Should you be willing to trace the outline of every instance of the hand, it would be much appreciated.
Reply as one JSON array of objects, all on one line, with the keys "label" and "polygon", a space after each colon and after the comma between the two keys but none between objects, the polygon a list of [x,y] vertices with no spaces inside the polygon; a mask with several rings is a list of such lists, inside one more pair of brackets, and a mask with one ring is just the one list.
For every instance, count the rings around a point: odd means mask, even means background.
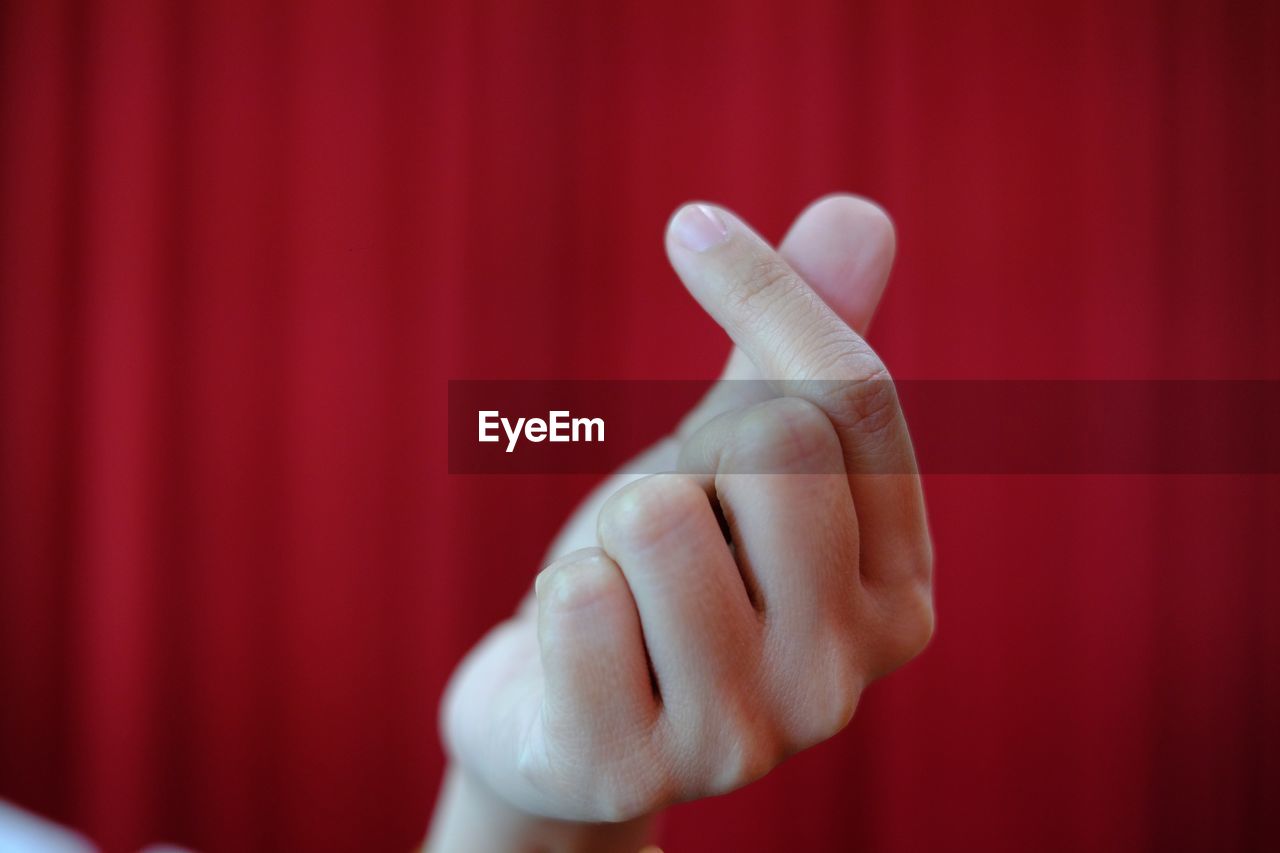
[{"label": "hand", "polygon": [[[728,369],[744,376],[754,364],[783,397],[752,404],[720,389],[686,420],[677,473],[646,478],[617,491],[597,514],[599,545],[562,556],[539,575],[536,619],[531,606],[489,635],[460,668],[446,700],[444,723],[449,750],[470,775],[515,809],[569,821],[623,821],[678,801],[727,791],[760,776],[789,754],[831,736],[849,720],[864,684],[918,653],[931,633],[930,552],[919,483],[896,396],[878,359],[855,332],[766,244],[728,213],[691,207],[676,216],[667,242],[672,262],[694,296],[740,345]],[[690,221],[700,229],[684,242],[679,236]],[[717,506],[726,522],[731,543],[723,536]],[[875,297],[861,302],[868,317]]]}]

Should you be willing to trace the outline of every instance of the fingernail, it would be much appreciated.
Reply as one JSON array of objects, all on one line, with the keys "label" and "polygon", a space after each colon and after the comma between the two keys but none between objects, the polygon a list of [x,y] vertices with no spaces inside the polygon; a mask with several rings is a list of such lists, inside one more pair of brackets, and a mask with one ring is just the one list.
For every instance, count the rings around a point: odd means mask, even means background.
[{"label": "fingernail", "polygon": [[598,560],[573,560],[549,566],[535,578],[535,595],[541,603],[563,609],[571,609],[593,601],[605,587],[608,580],[607,568]]},{"label": "fingernail", "polygon": [[554,564],[541,570],[535,578],[534,585],[534,593],[536,598],[540,600],[546,595],[547,589],[550,583],[549,577],[554,571]]},{"label": "fingernail", "polygon": [[690,204],[681,209],[675,218],[672,225],[675,237],[684,247],[692,251],[702,253],[728,240],[728,231],[722,219],[714,209],[706,205],[698,204]]}]

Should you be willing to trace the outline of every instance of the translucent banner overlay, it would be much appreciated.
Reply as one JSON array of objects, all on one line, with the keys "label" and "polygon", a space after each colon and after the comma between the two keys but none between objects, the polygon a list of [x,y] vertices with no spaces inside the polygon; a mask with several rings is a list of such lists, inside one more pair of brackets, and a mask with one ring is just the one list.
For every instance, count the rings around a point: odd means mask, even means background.
[{"label": "translucent banner overlay", "polygon": [[[908,424],[921,472],[930,474],[1280,474],[1280,380],[908,380],[895,382],[897,397]],[[654,442],[672,433],[683,417],[708,393],[734,407],[778,395],[774,387],[762,381],[608,380],[450,380],[448,460],[450,474],[602,474],[615,470]],[[826,381],[806,384],[803,394],[813,400],[839,400],[878,389]]]}]

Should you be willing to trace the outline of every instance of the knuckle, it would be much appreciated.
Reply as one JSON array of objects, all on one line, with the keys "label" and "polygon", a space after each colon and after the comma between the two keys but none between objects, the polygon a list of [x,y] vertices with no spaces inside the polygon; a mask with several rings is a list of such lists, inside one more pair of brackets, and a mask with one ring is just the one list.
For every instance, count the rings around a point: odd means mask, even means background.
[{"label": "knuckle", "polygon": [[845,683],[841,682],[832,685],[828,690],[823,702],[815,708],[813,727],[809,734],[809,746],[824,742],[838,734],[849,724],[855,714],[862,690],[850,687]]},{"label": "knuckle", "polygon": [[776,737],[756,731],[750,731],[739,737],[726,758],[723,790],[729,790],[746,785],[762,777],[779,764],[783,757],[783,751]]},{"label": "knuckle", "polygon": [[741,787],[765,775],[786,757],[789,743],[785,720],[771,702],[765,701],[756,689],[740,684],[735,687],[715,691],[714,699],[701,703],[698,709],[678,723],[670,745],[677,759],[678,777],[683,780],[676,798],[683,801],[724,794]]},{"label": "knuckle", "polygon": [[931,593],[926,591],[912,597],[913,604],[910,608],[906,620],[906,657],[903,662],[911,659],[923,652],[933,638],[936,628],[936,614]]},{"label": "knuckle", "polygon": [[809,348],[812,353],[812,377],[834,386],[842,382],[852,382],[889,377],[883,363],[863,338],[845,325],[824,325],[809,335]]},{"label": "knuckle", "polygon": [[826,383],[820,393],[824,409],[830,413],[833,420],[840,428],[850,431],[870,441],[885,437],[899,418],[900,404],[895,386],[887,370],[877,357],[868,351],[847,353],[838,372],[858,377],[852,380]]},{"label": "knuckle", "polygon": [[891,577],[906,586],[909,592],[919,592],[927,597],[930,593],[934,563],[934,551],[931,538],[927,534],[914,537],[911,542],[905,542],[896,549],[891,565]]},{"label": "knuckle", "polygon": [[698,793],[701,797],[723,794],[748,784],[762,777],[779,764],[786,755],[783,739],[769,722],[760,720],[754,715],[744,716],[734,722],[725,725],[725,733],[719,747],[718,769]]},{"label": "knuckle", "polygon": [[921,654],[931,641],[935,632],[936,618],[931,590],[926,583],[895,597],[886,625],[881,663],[876,676],[881,676],[903,665]]},{"label": "knuckle", "polygon": [[606,550],[642,550],[662,541],[695,518],[707,499],[701,487],[690,477],[678,474],[657,474],[639,480],[624,487],[610,497],[601,510],[598,520],[598,535]]},{"label": "knuckle", "polygon": [[839,459],[839,440],[829,419],[816,405],[799,398],[779,398],[749,409],[738,422],[726,451],[731,467],[738,469],[746,467],[756,472],[787,471],[809,466],[835,456]]},{"label": "knuckle", "polygon": [[853,718],[866,682],[859,653],[855,643],[841,634],[837,634],[821,678],[814,682],[812,695],[805,704],[804,712],[793,734],[797,749],[804,749],[830,739],[844,729]]}]

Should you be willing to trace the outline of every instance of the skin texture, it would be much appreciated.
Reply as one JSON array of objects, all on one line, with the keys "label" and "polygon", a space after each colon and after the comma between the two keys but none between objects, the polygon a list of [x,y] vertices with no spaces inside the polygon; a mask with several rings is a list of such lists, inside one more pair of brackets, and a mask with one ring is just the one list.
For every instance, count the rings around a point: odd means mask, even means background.
[{"label": "skin texture", "polygon": [[671,803],[724,793],[759,778],[788,756],[831,737],[847,724],[867,683],[897,667],[922,650],[932,633],[932,555],[920,486],[905,423],[885,367],[862,338],[892,265],[893,228],[880,208],[854,197],[836,195],[806,209],[777,253],[731,212],[705,205],[681,207],[667,229],[667,254],[686,288],[736,343],[723,375],[769,382],[718,386],[685,418],[676,434],[652,447],[634,467],[673,472],[636,478],[623,472],[603,484],[567,521],[535,586],[536,595],[482,640],[455,673],[442,708],[442,729],[453,764],[429,842],[433,849],[637,850],[648,831],[649,817]]}]

